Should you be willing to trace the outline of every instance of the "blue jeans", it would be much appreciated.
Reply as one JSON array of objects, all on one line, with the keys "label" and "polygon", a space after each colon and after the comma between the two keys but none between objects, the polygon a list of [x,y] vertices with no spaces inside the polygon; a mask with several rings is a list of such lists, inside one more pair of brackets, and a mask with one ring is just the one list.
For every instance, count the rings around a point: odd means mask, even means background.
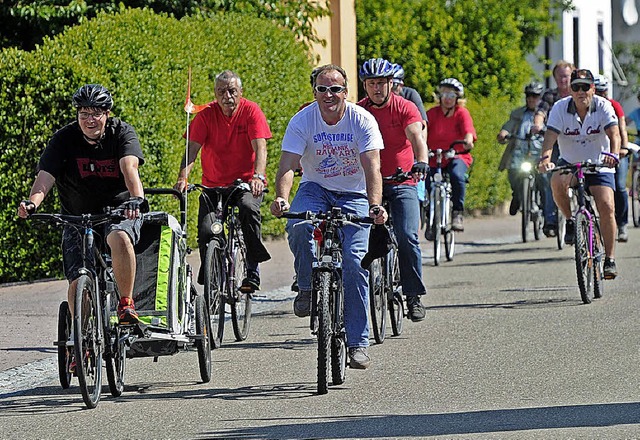
[{"label": "blue jeans", "polygon": [[628,155],[620,159],[619,163],[616,169],[616,182],[614,195],[615,207],[615,214],[616,224],[619,226],[625,226],[628,222],[628,212],[629,208],[628,201],[628,192],[626,187],[626,183],[630,160],[630,156]]},{"label": "blue jeans", "polygon": [[418,233],[420,218],[420,209],[417,190],[416,186],[406,185],[392,185],[388,184],[383,186],[383,198],[388,201],[390,212],[393,222],[394,230],[398,243],[398,252],[400,275],[403,292],[406,296],[413,296],[426,294],[426,290],[422,280],[422,258],[419,243]]},{"label": "blue jeans", "polygon": [[[454,211],[464,212],[464,205],[466,189],[466,175],[468,168],[462,159],[453,158],[442,171],[449,174],[452,191],[451,199],[452,203],[452,207]],[[426,193],[430,194],[430,179],[425,179]],[[429,170],[431,177],[436,173],[436,168],[434,167]]]},{"label": "blue jeans", "polygon": [[[344,303],[345,325],[348,347],[365,347],[369,345],[369,325],[368,320],[369,298],[368,271],[362,268],[360,264],[368,248],[369,227],[364,225],[345,225],[342,230]],[[328,212],[333,207],[340,207],[344,212],[356,214],[363,217],[368,215],[369,204],[366,196],[347,192],[341,193],[327,190],[314,182],[304,182],[299,188],[291,204],[291,212],[312,211],[321,211]],[[312,234],[314,226],[306,224],[295,225],[301,221],[292,219],[287,222],[286,230],[289,246],[294,256],[294,266],[297,282],[300,290],[310,291],[312,286],[312,267],[315,245]]]}]

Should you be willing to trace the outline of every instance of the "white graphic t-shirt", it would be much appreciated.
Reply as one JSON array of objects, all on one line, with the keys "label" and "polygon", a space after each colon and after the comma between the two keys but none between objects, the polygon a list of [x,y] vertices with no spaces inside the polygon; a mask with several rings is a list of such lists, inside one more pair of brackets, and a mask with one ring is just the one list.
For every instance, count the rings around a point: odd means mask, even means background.
[{"label": "white graphic t-shirt", "polygon": [[[547,124],[548,129],[555,131],[558,135],[558,142],[560,157],[570,163],[575,163],[589,160],[593,163],[600,163],[600,152],[610,152],[610,142],[605,130],[613,125],[619,125],[612,105],[607,99],[597,96],[593,96],[592,102],[584,121],[580,120],[572,97],[563,98],[555,104],[551,110]],[[615,173],[615,168],[601,168],[600,173]]]},{"label": "white graphic t-shirt", "polygon": [[282,150],[301,155],[301,164],[303,171],[301,183],[312,181],[331,191],[357,193],[366,195],[366,185],[365,176],[360,160],[360,154],[366,151],[384,148],[382,137],[375,119],[370,113],[353,103],[347,102],[344,116],[336,125],[328,125],[322,118],[317,103],[315,102],[295,114],[287,127],[282,143]]}]

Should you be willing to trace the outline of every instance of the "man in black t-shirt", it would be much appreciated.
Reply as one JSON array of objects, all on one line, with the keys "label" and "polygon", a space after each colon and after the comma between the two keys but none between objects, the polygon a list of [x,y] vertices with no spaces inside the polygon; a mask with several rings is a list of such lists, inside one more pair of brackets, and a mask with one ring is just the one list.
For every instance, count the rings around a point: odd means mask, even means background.
[{"label": "man in black t-shirt", "polygon": [[[77,119],[56,132],[50,140],[39,161],[37,177],[32,187],[29,199],[20,203],[17,214],[24,219],[34,212],[54,185],[58,190],[63,214],[77,215],[101,213],[106,206],[124,205],[126,219],[118,224],[110,225],[105,239],[110,249],[114,272],[121,296],[118,312],[120,323],[127,324],[139,322],[132,298],[136,267],[134,247],[139,238],[142,221],[141,213],[148,209],[137,167],[144,162],[141,147],[133,127],[118,119],[110,117],[113,100],[108,90],[101,85],[89,84],[80,88],[73,96],[73,104],[77,109]],[[62,250],[65,275],[70,283],[68,293],[69,305],[73,316],[74,295],[80,268],[83,264],[81,256],[81,236],[75,229],[68,227],[63,230]]]}]

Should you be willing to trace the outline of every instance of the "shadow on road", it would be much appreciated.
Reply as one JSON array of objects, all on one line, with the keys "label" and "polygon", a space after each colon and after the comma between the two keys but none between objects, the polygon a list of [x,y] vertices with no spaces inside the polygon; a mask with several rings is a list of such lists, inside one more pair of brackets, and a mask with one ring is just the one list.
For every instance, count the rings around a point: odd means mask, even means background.
[{"label": "shadow on road", "polygon": [[619,425],[630,425],[640,423],[640,402],[599,404],[531,408],[505,409],[454,413],[432,414],[309,418],[309,422],[301,424],[299,419],[295,422],[285,423],[288,419],[252,419],[252,423],[278,423],[275,425],[204,432],[199,438],[204,439],[240,438],[263,439],[288,439],[311,438],[315,439],[368,438],[422,438],[427,436],[454,435],[571,428],[592,428]]}]

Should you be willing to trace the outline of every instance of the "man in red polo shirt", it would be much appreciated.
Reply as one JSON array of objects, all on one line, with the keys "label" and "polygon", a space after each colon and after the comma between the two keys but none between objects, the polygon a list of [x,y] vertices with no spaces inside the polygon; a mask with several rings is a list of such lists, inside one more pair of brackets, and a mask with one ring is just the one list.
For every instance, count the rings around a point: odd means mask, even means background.
[{"label": "man in red polo shirt", "polygon": [[[247,294],[259,289],[260,282],[258,266],[260,262],[269,260],[270,256],[261,239],[261,221],[260,206],[263,199],[263,191],[267,182],[265,175],[267,156],[266,140],[272,137],[265,115],[257,104],[242,97],[242,84],[238,74],[226,69],[215,78],[215,100],[197,115],[191,123],[188,150],[188,163],[182,162],[177,182],[174,188],[182,192],[187,188],[187,179],[198,153],[202,149],[201,159],[203,179],[203,185],[210,187],[230,186],[237,178],[248,182],[252,192],[235,192],[230,203],[238,205],[243,234],[247,249],[247,277],[243,282],[241,290]],[[204,237],[204,231],[210,230],[206,227],[201,227],[210,210],[201,194],[198,218],[198,238],[201,260],[203,264],[209,237]],[[198,279],[199,283],[203,283],[202,263]],[[214,193],[208,195],[210,199],[215,200]],[[224,197],[226,199],[231,195],[229,191]]]}]

